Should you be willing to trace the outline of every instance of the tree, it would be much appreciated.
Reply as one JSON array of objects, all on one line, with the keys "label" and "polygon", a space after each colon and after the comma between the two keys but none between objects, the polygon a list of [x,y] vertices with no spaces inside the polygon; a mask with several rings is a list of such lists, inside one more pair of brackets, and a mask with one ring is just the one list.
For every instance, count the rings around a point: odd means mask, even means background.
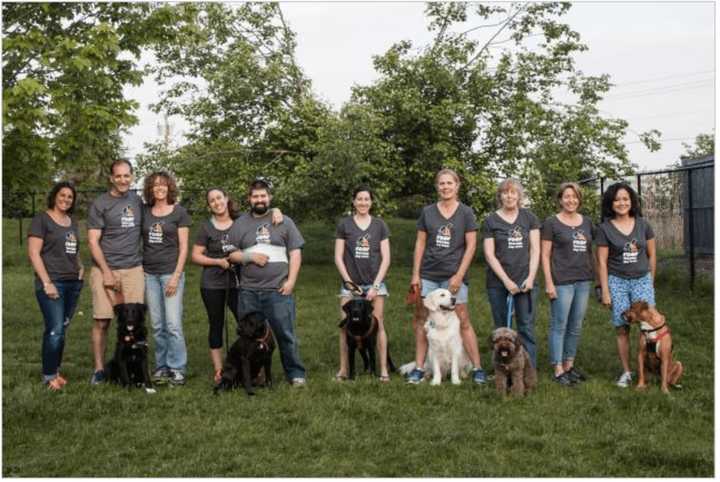
[{"label": "tree", "polygon": [[683,142],[682,145],[685,151],[681,156],[681,160],[690,160],[699,159],[714,154],[714,131],[708,134],[702,133],[696,136],[694,146]]},{"label": "tree", "polygon": [[2,4],[3,20],[3,166],[4,188],[25,190],[46,186],[53,177],[60,176],[91,182],[105,182],[98,168],[121,155],[121,133],[137,121],[134,112],[138,103],[125,97],[123,90],[127,85],[140,85],[144,74],[137,64],[144,47],[167,39],[178,20],[176,7],[143,3],[7,3]]}]

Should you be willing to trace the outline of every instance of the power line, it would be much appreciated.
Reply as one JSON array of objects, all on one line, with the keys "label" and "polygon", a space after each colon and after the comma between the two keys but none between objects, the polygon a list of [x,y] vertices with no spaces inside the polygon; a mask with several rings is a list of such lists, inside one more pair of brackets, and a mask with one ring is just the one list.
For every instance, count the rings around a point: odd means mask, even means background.
[{"label": "power line", "polygon": [[[683,138],[669,138],[656,141],[662,144],[663,143],[673,141],[680,141],[693,140],[696,138],[694,137],[687,137]],[[637,141],[626,142],[623,144],[627,145],[641,143],[644,141],[639,140]]]},{"label": "power line", "polygon": [[654,82],[659,80],[663,80],[675,78],[692,77],[696,75],[711,73],[716,72],[713,70],[708,70],[706,71],[699,71],[680,74],[675,74],[659,77],[640,80],[626,82],[622,82],[614,85],[616,87],[645,83],[649,83]]},{"label": "power line", "polygon": [[670,89],[675,89],[679,87],[691,86],[696,85],[700,85],[708,83],[713,83],[715,79],[711,78],[712,79],[701,79],[693,81],[679,83],[642,89],[634,91],[615,93],[607,97],[623,97],[636,95],[659,91],[664,91]]},{"label": "power line", "polygon": [[647,96],[668,94],[669,93],[675,93],[685,91],[694,90],[700,88],[704,88],[713,87],[713,85],[699,85],[692,87],[688,87],[669,89],[657,92],[649,92],[640,94],[625,96],[609,96],[604,99],[611,102],[617,100],[628,100]]}]

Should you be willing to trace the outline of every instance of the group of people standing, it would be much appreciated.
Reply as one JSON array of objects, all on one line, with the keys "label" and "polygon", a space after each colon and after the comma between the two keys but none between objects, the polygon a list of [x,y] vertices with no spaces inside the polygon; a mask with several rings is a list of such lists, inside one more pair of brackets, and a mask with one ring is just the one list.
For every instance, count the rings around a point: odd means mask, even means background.
[{"label": "group of people standing", "polygon": [[[286,380],[294,386],[306,385],[306,372],[299,353],[295,329],[295,303],[293,292],[301,265],[304,240],[292,219],[271,206],[271,183],[260,178],[248,185],[249,212],[239,213],[226,191],[216,187],[205,192],[210,218],[199,227],[191,251],[189,247],[190,216],[178,202],[178,187],[169,172],[157,172],[145,177],[143,200],[130,189],[134,179],[131,163],[121,159],[110,166],[110,190],[95,199],[88,214],[88,243],[93,263],[90,273],[93,312],[92,343],[95,367],[90,384],[105,382],[104,357],[113,306],[119,303],[147,303],[155,344],[154,382],[184,385],[188,356],[182,327],[185,261],[190,250],[192,262],[203,267],[200,291],[209,322],[208,345],[216,383],[222,375],[222,349],[227,305],[239,324],[247,313],[259,311],[266,316],[277,341]],[[603,222],[595,228],[589,218],[579,213],[583,195],[576,183],[563,184],[558,191],[559,212],[541,223],[532,212],[522,207],[523,187],[517,180],[507,179],[497,187],[498,209],[482,222],[483,250],[488,267],[486,289],[495,327],[508,326],[512,310],[523,345],[536,366],[537,273],[542,258],[546,292],[551,301],[549,348],[554,381],[569,387],[586,378],[574,365],[581,329],[593,280],[598,282],[603,304],[612,308],[612,322],[616,329],[618,352],[624,370],[616,384],[626,387],[632,380],[629,363],[629,329],[621,315],[634,301],[642,299],[654,306],[655,247],[653,230],[641,216],[637,193],[626,183],[613,184],[603,195]],[[42,380],[52,390],[61,390],[67,382],[60,370],[66,334],[83,285],[84,271],[79,255],[80,235],[72,216],[77,194],[73,184],[60,182],[49,192],[47,210],[33,217],[28,234],[28,254],[35,273],[35,292],[45,323],[42,347]],[[447,288],[455,297],[463,344],[473,364],[472,380],[479,385],[487,382],[468,308],[468,272],[476,253],[478,225],[472,209],[459,201],[460,178],[453,170],[443,169],[434,177],[439,200],[423,209],[418,221],[411,280],[424,296],[438,288]],[[380,360],[380,382],[388,382],[387,341],[383,312],[388,290],[385,280],[390,264],[390,232],[383,220],[372,215],[373,191],[362,185],[352,193],[353,214],[339,221],[335,237],[335,263],[342,281],[357,284],[371,303],[378,322],[377,348]],[[408,375],[408,383],[422,383],[427,341],[421,322],[414,325],[416,369]],[[346,337],[341,332],[339,382],[348,376]],[[354,296],[344,284],[339,292],[341,307]]]}]

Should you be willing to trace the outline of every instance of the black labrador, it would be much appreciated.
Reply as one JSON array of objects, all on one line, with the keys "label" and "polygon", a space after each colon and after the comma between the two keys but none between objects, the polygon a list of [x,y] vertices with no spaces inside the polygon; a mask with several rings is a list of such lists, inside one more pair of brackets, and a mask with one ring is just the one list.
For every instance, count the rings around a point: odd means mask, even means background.
[{"label": "black labrador", "polygon": [[144,322],[146,310],[146,305],[141,303],[122,303],[115,305],[114,310],[117,320],[117,341],[113,358],[105,365],[105,372],[109,381],[120,384],[124,387],[143,387],[147,393],[155,393],[149,372],[148,363],[147,331]]},{"label": "black labrador", "polygon": [[239,322],[237,331],[238,337],[229,350],[223,367],[221,380],[214,388],[215,394],[233,389],[242,385],[248,396],[254,395],[253,382],[263,371],[265,387],[272,388],[273,383],[271,372],[272,355],[275,348],[275,342],[269,325],[264,315],[259,312],[250,312]]},{"label": "black labrador", "polygon": [[[346,286],[355,296],[342,307],[346,317],[339,323],[339,327],[346,327],[346,338],[348,350],[349,379],[355,379],[355,350],[362,356],[365,371],[377,376],[377,369],[375,351],[378,327],[378,320],[373,315],[372,303],[363,297],[366,296],[358,286],[350,283]],[[390,356],[389,345],[388,346],[387,362],[389,371],[395,371],[395,367]]]}]

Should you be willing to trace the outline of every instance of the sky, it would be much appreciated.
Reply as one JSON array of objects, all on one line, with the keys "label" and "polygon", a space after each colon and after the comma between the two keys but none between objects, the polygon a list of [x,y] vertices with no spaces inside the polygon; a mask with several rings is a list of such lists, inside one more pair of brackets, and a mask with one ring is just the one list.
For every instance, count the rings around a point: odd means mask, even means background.
[{"label": "sky", "polygon": [[[564,19],[581,37],[590,50],[576,55],[576,67],[587,75],[609,74],[614,86],[599,106],[602,115],[625,119],[630,123],[625,141],[631,161],[642,171],[660,170],[677,161],[684,150],[682,143],[692,144],[696,135],[711,132],[715,125],[715,2],[575,2]],[[426,4],[419,2],[282,2],[281,7],[290,27],[297,35],[296,61],[312,81],[315,94],[338,109],[349,99],[352,85],[368,85],[377,78],[371,57],[382,54],[399,40],[409,40],[418,48],[431,40],[423,13]],[[133,157],[142,151],[142,143],[159,139],[158,124],[163,120],[146,107],[157,98],[159,88],[149,80],[139,88],[129,88],[127,92],[141,103],[140,122],[125,138],[128,154]],[[662,149],[652,154],[639,141],[639,133],[655,128],[662,133]],[[181,119],[171,119],[174,138],[180,142],[188,127]],[[486,41],[495,29],[481,29],[472,34],[480,41]],[[459,29],[466,30],[481,23],[472,18]]]}]

